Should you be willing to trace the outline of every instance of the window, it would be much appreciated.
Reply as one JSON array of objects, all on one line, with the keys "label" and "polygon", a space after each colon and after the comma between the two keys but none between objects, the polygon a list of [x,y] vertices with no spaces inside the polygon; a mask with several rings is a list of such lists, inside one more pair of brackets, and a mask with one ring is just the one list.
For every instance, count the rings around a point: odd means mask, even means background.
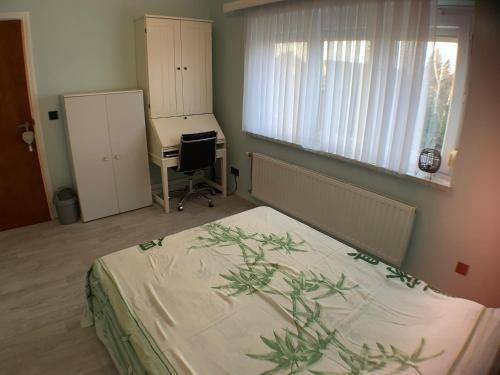
[{"label": "window", "polygon": [[429,174],[420,172],[417,167],[419,153],[424,148],[437,148],[442,152],[443,161],[438,180],[445,181],[449,176],[448,156],[457,146],[465,87],[470,15],[460,11],[437,11],[430,1],[357,1],[344,2],[329,1],[293,2],[263,8],[247,13],[243,129],[247,132],[297,145],[307,149],[355,160],[400,173],[429,179]]},{"label": "window", "polygon": [[424,98],[425,102],[425,109],[424,126],[421,139],[420,148],[434,148],[442,151],[444,142],[444,138],[447,125],[456,68],[456,60],[458,43],[456,39],[449,38],[450,40],[440,38],[435,44],[434,49],[429,46],[426,58],[427,64],[430,74],[426,77],[428,90]]},{"label": "window", "polygon": [[[443,157],[443,163],[436,177],[448,182],[451,176],[450,159],[458,147],[460,128],[466,92],[465,87],[469,51],[470,29],[470,12],[442,9],[437,21],[436,41],[428,43],[426,58],[426,67],[428,74],[425,75],[425,83],[422,91],[421,106],[423,129],[419,149],[430,148],[438,149]],[[424,178],[429,177],[418,170],[417,175]]]}]

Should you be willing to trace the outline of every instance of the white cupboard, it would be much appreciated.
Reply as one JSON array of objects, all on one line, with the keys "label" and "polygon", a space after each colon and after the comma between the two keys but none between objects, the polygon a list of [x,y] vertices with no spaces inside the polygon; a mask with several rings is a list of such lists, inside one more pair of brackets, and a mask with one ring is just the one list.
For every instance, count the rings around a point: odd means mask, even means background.
[{"label": "white cupboard", "polygon": [[212,66],[211,35],[212,25],[211,21],[185,19],[155,16],[146,16],[136,21],[135,27],[136,37],[136,55],[138,84],[146,93],[146,110],[150,112],[148,118],[159,118],[188,115],[208,114],[213,112],[212,103]]},{"label": "white cupboard", "polygon": [[70,149],[75,185],[77,189],[83,221],[87,221],[147,206],[152,204],[147,151],[146,134],[142,90],[96,93],[68,94],[63,96],[65,110],[67,133]]}]

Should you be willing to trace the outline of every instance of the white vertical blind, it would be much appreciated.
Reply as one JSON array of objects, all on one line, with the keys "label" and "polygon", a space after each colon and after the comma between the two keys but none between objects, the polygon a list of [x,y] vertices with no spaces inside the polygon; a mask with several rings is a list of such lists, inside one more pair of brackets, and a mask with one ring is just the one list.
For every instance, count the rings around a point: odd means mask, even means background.
[{"label": "white vertical blind", "polygon": [[299,145],[305,148],[339,155],[402,173],[414,173],[421,132],[421,121],[417,121],[425,67],[426,48],[435,28],[436,2],[431,0],[311,0],[284,3],[247,12],[243,129],[248,132]]}]

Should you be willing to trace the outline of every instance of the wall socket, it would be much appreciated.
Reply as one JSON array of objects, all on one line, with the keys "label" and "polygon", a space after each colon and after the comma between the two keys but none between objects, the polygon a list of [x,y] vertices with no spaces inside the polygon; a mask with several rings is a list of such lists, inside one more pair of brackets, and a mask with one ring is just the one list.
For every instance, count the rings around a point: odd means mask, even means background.
[{"label": "wall socket", "polygon": [[456,269],[455,267],[455,272],[464,276],[466,276],[468,272],[470,266],[467,264],[461,262],[457,262]]},{"label": "wall socket", "polygon": [[231,174],[237,177],[239,176],[239,169],[232,167],[231,168]]}]

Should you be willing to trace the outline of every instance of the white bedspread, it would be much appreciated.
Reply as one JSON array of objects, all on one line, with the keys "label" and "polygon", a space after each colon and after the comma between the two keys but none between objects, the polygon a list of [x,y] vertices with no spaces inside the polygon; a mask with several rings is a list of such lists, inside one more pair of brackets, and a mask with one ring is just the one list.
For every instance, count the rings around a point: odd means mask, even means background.
[{"label": "white bedspread", "polygon": [[353,249],[270,208],[260,207],[225,219],[103,257],[102,261],[128,307],[179,374],[253,374],[268,373],[341,374],[447,374],[487,374],[500,341],[500,309],[487,309],[478,303],[446,296],[435,291],[425,283],[383,263],[358,253]]}]

